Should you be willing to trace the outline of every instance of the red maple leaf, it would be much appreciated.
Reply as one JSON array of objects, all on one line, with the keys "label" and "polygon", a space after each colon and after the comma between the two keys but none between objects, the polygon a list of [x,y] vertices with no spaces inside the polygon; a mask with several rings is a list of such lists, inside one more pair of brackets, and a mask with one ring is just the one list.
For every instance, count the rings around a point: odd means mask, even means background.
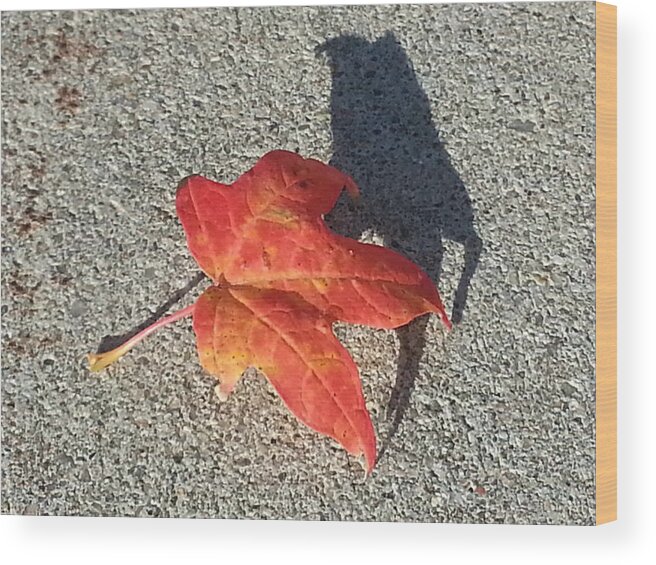
[{"label": "red maple leaf", "polygon": [[425,272],[403,256],[383,247],[361,243],[331,232],[322,217],[331,210],[345,187],[353,198],[358,196],[358,188],[350,177],[321,162],[284,151],[272,151],[261,158],[253,168],[228,186],[195,175],[184,180],[177,191],[176,205],[190,251],[213,283],[193,305],[161,320],[112,351],[89,356],[92,371],[105,368],[155,329],[192,314],[201,365],[218,379],[217,395],[225,401],[246,369],[253,366],[264,374],[294,415],[311,428],[336,440],[352,455],[364,454],[367,473],[372,471],[376,457],[376,438],[362,393],[357,367],[332,332],[332,322],[342,321],[382,328],[398,328],[420,315],[435,311],[449,329],[450,324],[437,290]]}]

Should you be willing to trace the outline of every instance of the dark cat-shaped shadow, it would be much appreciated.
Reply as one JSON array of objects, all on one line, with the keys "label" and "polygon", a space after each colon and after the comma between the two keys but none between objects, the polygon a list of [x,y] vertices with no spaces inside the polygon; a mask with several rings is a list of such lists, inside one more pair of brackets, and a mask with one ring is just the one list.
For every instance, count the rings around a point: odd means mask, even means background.
[{"label": "dark cat-shaped shadow", "polygon": [[[453,166],[432,119],[428,98],[419,83],[405,52],[393,34],[389,32],[374,42],[355,36],[342,36],[328,40],[316,49],[319,56],[327,57],[332,72],[331,115],[333,154],[330,164],[353,177],[362,191],[362,204],[355,206],[342,199],[326,220],[334,231],[357,239],[370,228],[384,239],[385,245],[400,252],[421,266],[435,282],[439,282],[445,239],[464,245],[465,259],[455,294],[452,298],[452,321],[457,324],[462,320],[469,287],[482,251],[482,241],[475,231],[472,205],[465,186]],[[400,349],[396,382],[388,404],[388,415],[391,420],[390,432],[381,449],[381,456],[400,425],[408,405],[424,349],[427,315],[398,330]],[[451,298],[442,296],[447,305]]]}]

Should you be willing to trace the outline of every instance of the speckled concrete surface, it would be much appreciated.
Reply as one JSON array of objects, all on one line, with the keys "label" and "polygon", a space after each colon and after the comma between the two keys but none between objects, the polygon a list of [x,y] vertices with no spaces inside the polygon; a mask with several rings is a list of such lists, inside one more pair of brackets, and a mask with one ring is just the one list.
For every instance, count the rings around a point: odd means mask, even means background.
[{"label": "speckled concrete surface", "polygon": [[[594,9],[592,3],[216,10],[7,13],[2,14],[2,509],[3,513],[92,515],[591,524],[594,517]],[[419,262],[438,281],[449,308],[461,323],[447,336],[433,316],[399,332],[340,326],[339,334],[361,368],[364,391],[383,452],[372,478],[363,482],[361,469],[340,448],[296,423],[261,376],[249,373],[227,404],[216,403],[212,380],[200,370],[188,319],[158,333],[104,374],[88,374],[85,357],[103,337],[129,331],[190,283],[197,271],[173,211],[177,181],[194,171],[228,183],[272,148],[286,148],[333,163],[354,176],[364,192],[363,207],[355,208],[343,200],[328,220],[339,232],[392,246]],[[179,305],[191,302],[206,282],[182,296]]]}]

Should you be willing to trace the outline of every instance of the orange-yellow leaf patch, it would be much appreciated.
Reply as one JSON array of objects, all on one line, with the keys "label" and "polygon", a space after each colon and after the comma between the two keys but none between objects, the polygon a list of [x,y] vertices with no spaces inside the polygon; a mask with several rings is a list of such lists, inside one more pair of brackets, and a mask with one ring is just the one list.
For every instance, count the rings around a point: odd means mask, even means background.
[{"label": "orange-yellow leaf patch", "polygon": [[276,290],[234,286],[225,288],[211,287],[198,299],[193,316],[193,326],[196,334],[200,360],[203,367],[218,378],[220,396],[227,397],[244,371],[249,367],[255,367],[265,375],[293,414],[311,428],[336,440],[352,455],[364,454],[368,473],[375,463],[376,443],[374,432],[364,401],[357,368],[348,353],[335,337],[330,324],[319,311],[296,294]]}]

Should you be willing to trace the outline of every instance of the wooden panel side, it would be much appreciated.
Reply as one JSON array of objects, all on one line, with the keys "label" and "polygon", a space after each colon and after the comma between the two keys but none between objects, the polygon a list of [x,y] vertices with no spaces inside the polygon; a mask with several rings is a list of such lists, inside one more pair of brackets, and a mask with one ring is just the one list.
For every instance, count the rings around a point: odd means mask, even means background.
[{"label": "wooden panel side", "polygon": [[616,228],[617,198],[616,194],[617,170],[617,11],[615,6],[596,2],[596,9],[596,524],[617,520],[617,334],[616,325],[617,311],[616,300],[617,278],[617,239]]}]

